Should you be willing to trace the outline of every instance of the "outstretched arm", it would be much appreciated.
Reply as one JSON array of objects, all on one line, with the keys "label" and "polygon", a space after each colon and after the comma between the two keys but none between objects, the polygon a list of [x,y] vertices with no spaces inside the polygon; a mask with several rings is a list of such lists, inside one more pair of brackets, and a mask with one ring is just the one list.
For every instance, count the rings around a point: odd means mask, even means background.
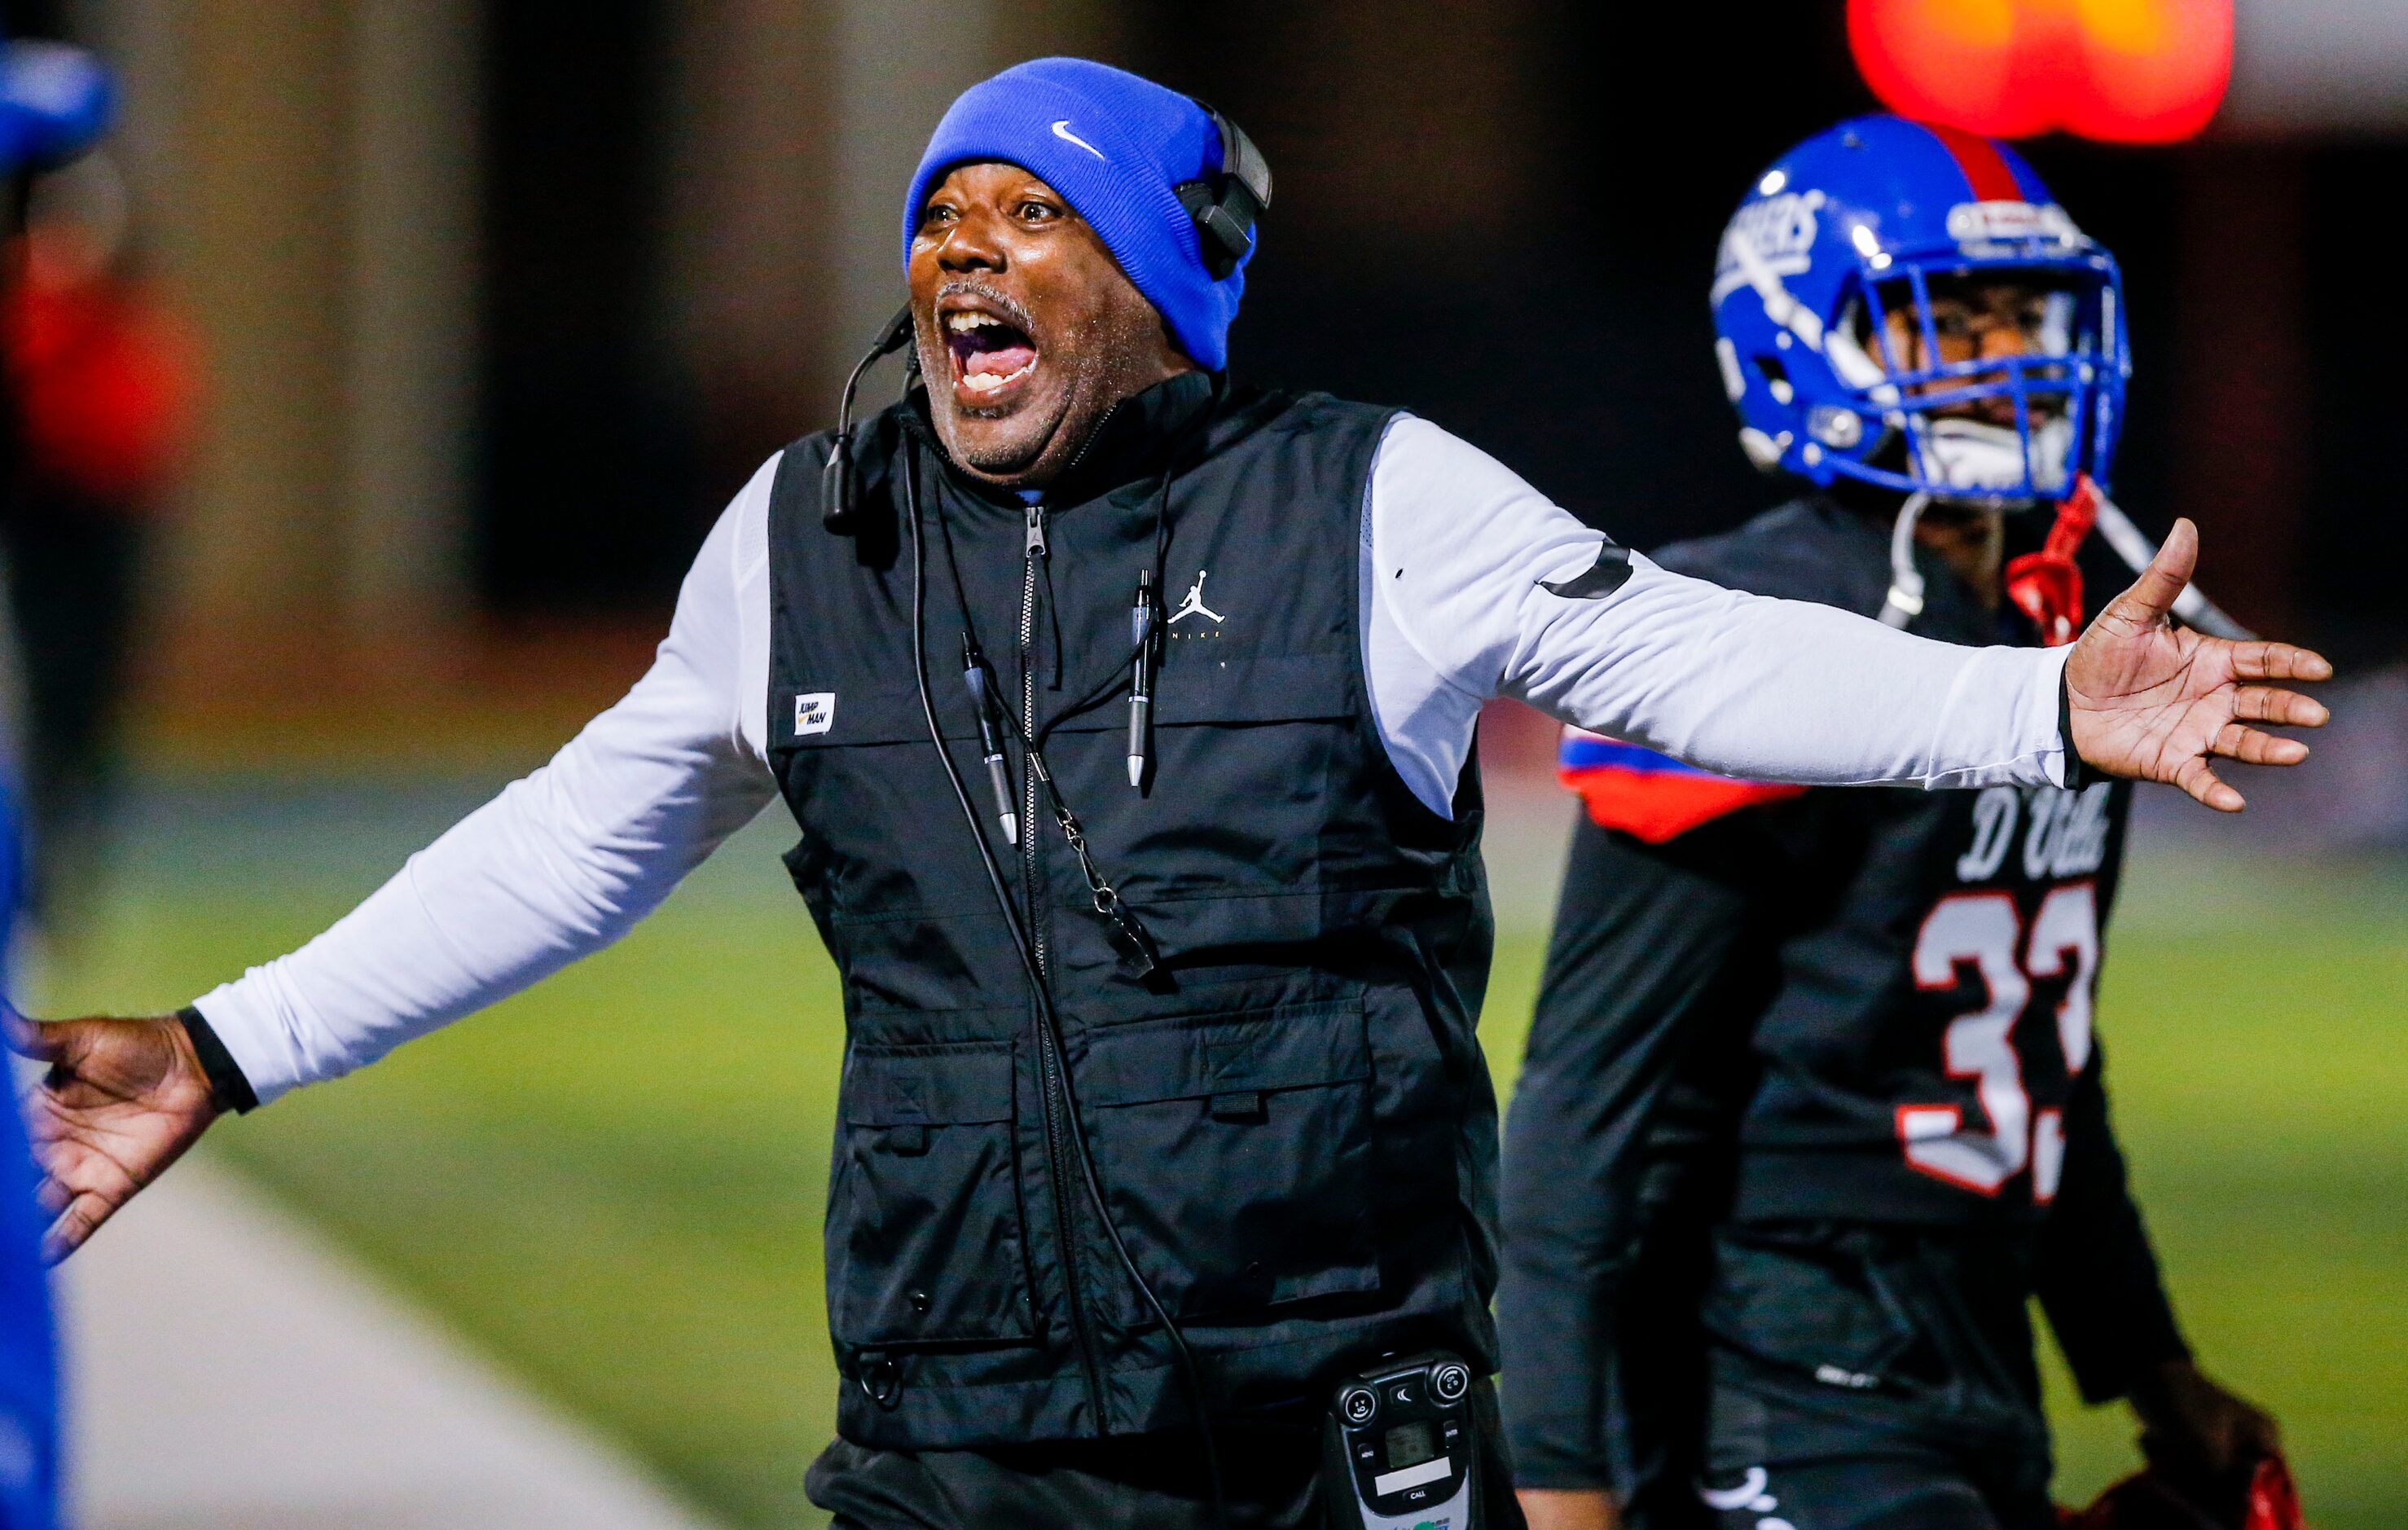
[{"label": "outstretched arm", "polygon": [[1419,419],[1393,423],[1375,464],[1364,577],[1367,652],[1378,718],[1399,768],[1427,802],[1450,797],[1470,717],[1487,697],[1513,695],[1560,719],[1738,778],[1813,784],[1953,786],[2063,783],[2084,768],[2176,784],[2219,809],[2241,805],[2208,764],[2214,755],[2283,765],[2305,757],[2305,745],[2260,733],[2252,723],[2318,725],[2325,708],[2271,682],[2326,679],[2329,665],[2291,645],[2216,639],[2173,626],[2169,611],[2195,557],[2196,533],[2180,522],[2152,568],[2069,650],[1971,649],[1914,637],[1826,606],[1756,597],[1670,573],[1612,546],[1486,455]]},{"label": "outstretched arm", "polygon": [[28,1106],[56,1258],[69,1251],[194,1142],[217,1115],[358,1067],[408,1040],[507,996],[616,939],[664,899],[684,874],[758,812],[775,789],[761,754],[767,696],[763,522],[774,463],[750,483],[708,538],[681,591],[677,614],[650,672],[544,766],[509,788],[417,855],[362,905],[300,951],[262,965],[196,1001],[197,1025],[171,1016],[11,1024],[10,1043],[50,1067]]}]

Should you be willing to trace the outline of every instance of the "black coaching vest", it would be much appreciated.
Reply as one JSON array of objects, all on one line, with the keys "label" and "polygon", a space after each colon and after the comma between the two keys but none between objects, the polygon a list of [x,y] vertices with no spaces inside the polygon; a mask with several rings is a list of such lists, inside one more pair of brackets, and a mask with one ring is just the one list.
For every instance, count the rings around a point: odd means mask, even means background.
[{"label": "black coaching vest", "polygon": [[[1339,1370],[1383,1352],[1444,1344],[1491,1366],[1496,1106],[1473,1034],[1492,948],[1476,767],[1468,767],[1452,822],[1425,809],[1390,765],[1369,705],[1358,628],[1358,557],[1371,464],[1389,412],[1312,394],[1214,391],[1192,375],[1125,402],[1041,522],[1049,551],[1028,578],[1028,508],[952,470],[911,403],[877,416],[856,440],[862,523],[846,536],[822,527],[823,434],[785,450],[769,508],[771,761],[803,836],[787,863],[841,975],[848,1037],[825,1225],[827,1315],[843,1384],[838,1429],[856,1443],[906,1449],[994,1444],[1164,1429],[1191,1418],[1168,1343],[1096,1218],[1067,1123],[1082,1126],[1112,1224],[1199,1358],[1215,1415],[1317,1398]],[[1044,813],[1008,846],[996,821],[959,656],[972,632],[1016,707],[1033,674],[1044,756],[1095,856],[1160,947],[1164,968],[1149,982],[1127,975],[1060,828]],[[940,728],[1013,897],[1029,906],[1065,1037],[1054,1064],[968,825],[930,740],[914,676],[907,471],[915,475],[925,551],[926,668]],[[1130,608],[1174,442],[1151,789],[1132,790],[1125,766]],[[1007,749],[1015,791],[1027,767],[1017,743]]]}]

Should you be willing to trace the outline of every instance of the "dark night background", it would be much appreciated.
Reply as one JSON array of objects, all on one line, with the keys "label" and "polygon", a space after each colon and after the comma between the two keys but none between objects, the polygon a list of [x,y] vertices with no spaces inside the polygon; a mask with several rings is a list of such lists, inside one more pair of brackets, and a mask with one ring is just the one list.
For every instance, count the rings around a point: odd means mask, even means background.
[{"label": "dark night background", "polygon": [[[1232,346],[1239,374],[1412,408],[1489,450],[1566,505],[1641,547],[1731,523],[1782,496],[1741,459],[1713,365],[1705,287],[1721,225],[1752,177],[1787,143],[1875,104],[1849,61],[1840,6],[1755,7],[1745,26],[1712,6],[1657,10],[1642,44],[1613,7],[1525,0],[1468,14],[1442,4],[1381,7],[1367,58],[1336,21],[1268,4],[1132,6],[1118,61],[1215,103],[1245,125],[1271,158],[1280,188]],[[2284,623],[2356,659],[2388,655],[2407,632],[2391,575],[2408,551],[2388,469],[2401,396],[2401,306],[2364,300],[2364,193],[2408,169],[2401,145],[2229,142],[2211,138],[2172,149],[2115,147],[2055,136],[2021,145],[2065,204],[2124,264],[2137,370],[2115,490],[2145,526],[2186,510],[2208,533],[2202,578],[2245,618]],[[608,0],[608,24],[563,31],[554,7],[502,0],[488,21],[491,177],[480,579],[485,599],[503,607],[658,600],[713,510],[762,455],[817,418],[713,422],[643,334],[661,264],[656,220],[645,216],[665,178],[640,109],[662,21],[659,0]],[[565,514],[587,528],[574,560],[538,556]],[[535,494],[528,483],[566,465],[576,493]]]}]

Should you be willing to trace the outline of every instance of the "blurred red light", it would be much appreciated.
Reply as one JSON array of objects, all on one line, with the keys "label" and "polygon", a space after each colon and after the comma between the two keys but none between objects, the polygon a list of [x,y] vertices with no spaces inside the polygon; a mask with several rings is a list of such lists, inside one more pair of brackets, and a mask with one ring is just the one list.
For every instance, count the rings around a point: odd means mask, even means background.
[{"label": "blurred red light", "polygon": [[2233,0],[1849,0],[1848,21],[1852,50],[1867,82],[1885,104],[1901,114],[1995,136],[2023,136],[2060,128],[2089,137],[2124,142],[2171,142],[2192,136],[2204,127],[2221,101],[2231,69]]}]

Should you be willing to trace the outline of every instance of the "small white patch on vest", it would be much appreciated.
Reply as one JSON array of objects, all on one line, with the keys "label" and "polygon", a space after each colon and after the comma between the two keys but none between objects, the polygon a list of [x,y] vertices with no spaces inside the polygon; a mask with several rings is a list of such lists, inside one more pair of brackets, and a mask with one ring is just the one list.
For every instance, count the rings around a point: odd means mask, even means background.
[{"label": "small white patch on vest", "polygon": [[796,698],[794,730],[796,736],[829,733],[832,726],[836,701],[835,692],[798,694]]},{"label": "small white patch on vest", "polygon": [[1817,1366],[1814,1373],[1816,1380],[1827,1384],[1852,1390],[1867,1390],[1878,1385],[1878,1377],[1865,1373],[1853,1371],[1827,1363]]}]

